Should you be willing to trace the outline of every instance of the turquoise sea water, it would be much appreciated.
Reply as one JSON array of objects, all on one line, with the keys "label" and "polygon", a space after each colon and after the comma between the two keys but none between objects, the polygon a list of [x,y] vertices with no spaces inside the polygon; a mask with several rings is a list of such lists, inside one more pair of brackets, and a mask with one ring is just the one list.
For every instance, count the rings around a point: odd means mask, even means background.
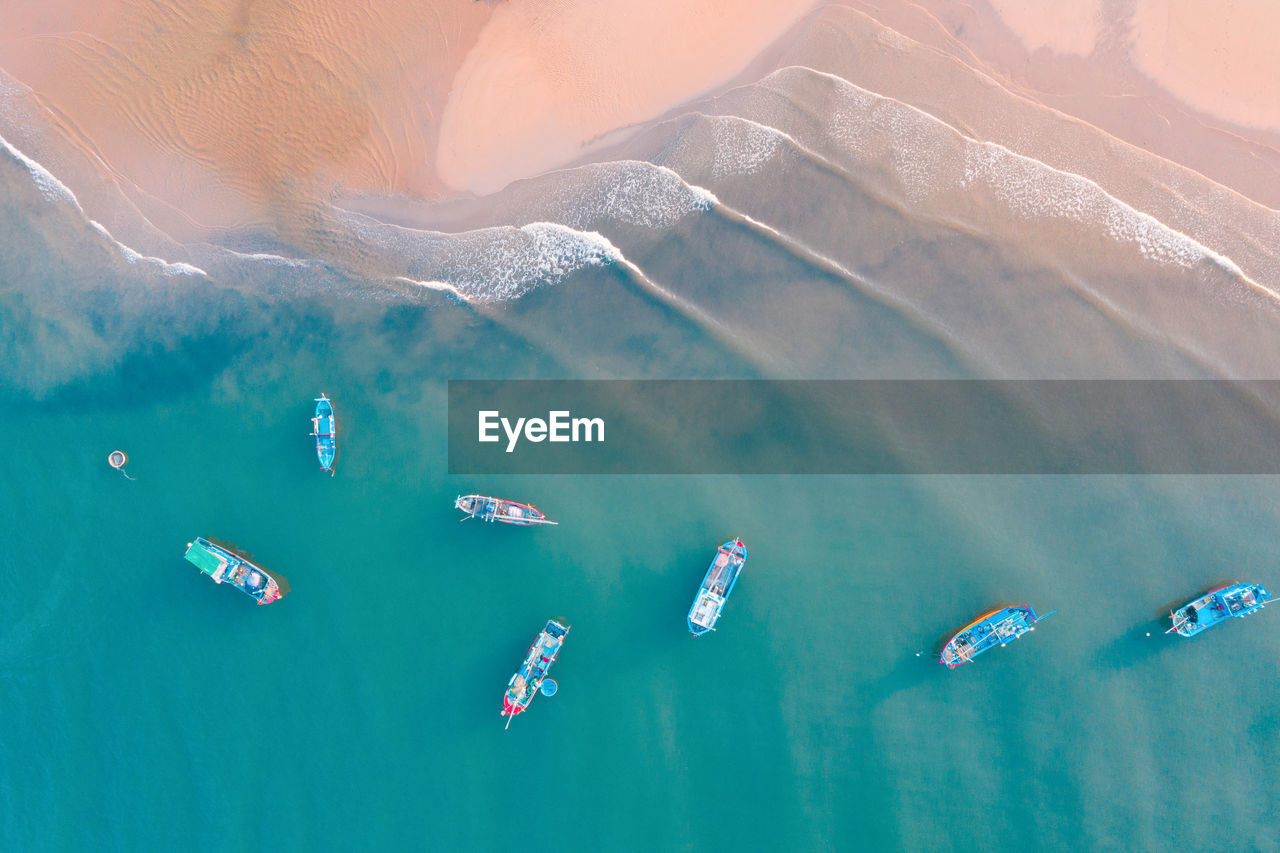
[{"label": "turquoise sea water", "polygon": [[[1161,635],[1165,606],[1225,577],[1274,582],[1275,482],[1270,478],[525,477],[466,482],[445,473],[444,378],[496,371],[522,348],[505,332],[472,318],[445,343],[432,335],[465,308],[246,303],[244,329],[178,357],[161,353],[43,400],[10,402],[4,430],[2,704],[3,848],[16,850],[437,849],[997,849],[996,838],[1020,838],[1027,849],[1165,849],[1171,837],[1212,849],[1268,849],[1263,810],[1275,798],[1277,629],[1271,612],[1186,642]],[[934,661],[939,642],[987,606],[1016,600],[1060,613],[1019,642],[952,673]],[[267,609],[207,581],[180,557],[194,535],[227,538],[290,580],[293,594]],[[562,688],[503,731],[501,690],[544,620],[556,615],[574,626],[554,673]],[[683,618],[715,545],[735,534],[752,555],[716,634],[694,640]],[[473,489],[537,501],[561,526],[528,530],[457,522],[452,497]],[[308,435],[312,395],[331,393],[341,422],[338,476],[320,474]],[[131,483],[105,465],[111,448],[129,451]]]}]

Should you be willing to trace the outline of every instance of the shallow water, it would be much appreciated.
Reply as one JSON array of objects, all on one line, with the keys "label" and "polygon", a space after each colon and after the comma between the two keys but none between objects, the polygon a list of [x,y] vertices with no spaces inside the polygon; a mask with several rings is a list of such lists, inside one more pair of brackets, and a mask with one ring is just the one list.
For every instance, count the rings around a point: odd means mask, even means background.
[{"label": "shallow water", "polygon": [[[1211,847],[1224,831],[1266,847],[1255,808],[1274,798],[1275,715],[1268,698],[1279,647],[1267,613],[1186,642],[1162,635],[1164,607],[1226,577],[1269,579],[1276,508],[1274,478],[1144,477],[502,477],[474,483],[445,473],[444,378],[501,373],[518,356],[531,376],[563,369],[506,329],[477,319],[450,329],[462,307],[413,308],[298,302],[245,308],[244,324],[259,331],[193,353],[148,355],[45,400],[10,403],[3,510],[5,727],[3,845],[11,849],[219,849],[243,847],[503,849],[517,830],[530,849],[985,848],[991,838],[1013,834],[1048,848],[1161,848],[1170,833]],[[944,637],[988,606],[1017,600],[1060,611],[1030,636],[953,673],[934,662]],[[180,558],[193,535],[228,538],[291,582],[292,595],[267,609],[209,583]],[[498,712],[504,683],[545,618],[563,616],[574,628],[554,673],[562,688],[504,731]],[[683,616],[716,544],[735,534],[752,555],[715,635],[688,637]],[[526,530],[457,522],[452,496],[475,489],[536,501],[560,526]],[[332,394],[341,426],[337,477],[320,474],[308,436],[311,396]],[[129,451],[131,483],[105,465],[115,447]],[[585,279],[554,292],[569,294],[603,286]]]}]

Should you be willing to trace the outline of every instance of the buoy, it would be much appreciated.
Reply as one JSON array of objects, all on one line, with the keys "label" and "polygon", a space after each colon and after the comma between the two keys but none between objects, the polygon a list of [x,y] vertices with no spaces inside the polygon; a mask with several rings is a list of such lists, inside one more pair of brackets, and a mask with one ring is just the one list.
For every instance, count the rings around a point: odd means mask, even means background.
[{"label": "buoy", "polygon": [[542,694],[549,697],[555,695],[558,689],[558,685],[555,680],[548,678],[542,682],[540,690]]},{"label": "buoy", "polygon": [[136,479],[129,476],[125,470],[125,466],[128,461],[128,456],[124,451],[118,450],[114,450],[109,454],[108,461],[112,468],[120,471],[127,479],[131,480]]}]

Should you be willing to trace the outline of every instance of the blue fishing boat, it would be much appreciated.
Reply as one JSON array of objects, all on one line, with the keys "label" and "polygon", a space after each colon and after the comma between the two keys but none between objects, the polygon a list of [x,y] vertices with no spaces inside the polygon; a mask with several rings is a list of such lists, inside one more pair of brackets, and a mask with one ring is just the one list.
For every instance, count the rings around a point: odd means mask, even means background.
[{"label": "blue fishing boat", "polygon": [[456,496],[455,507],[465,513],[464,521],[468,518],[477,518],[489,522],[498,522],[521,526],[544,525],[556,525],[557,523],[547,519],[543,513],[530,504],[479,495]]},{"label": "blue fishing boat", "polygon": [[1052,615],[1056,610],[1038,617],[1029,605],[1017,605],[994,610],[985,614],[964,627],[949,640],[942,652],[940,662],[953,669],[957,666],[972,661],[974,657],[998,645],[1002,647],[1029,631],[1033,631],[1037,622]]},{"label": "blue fishing boat", "polygon": [[545,626],[529,649],[524,661],[510,680],[504,696],[502,715],[508,717],[507,727],[513,717],[525,711],[540,688],[544,695],[553,696],[557,689],[556,683],[547,676],[561,649],[570,627],[552,618]]},{"label": "blue fishing boat", "polygon": [[1185,637],[1193,636],[1230,618],[1247,616],[1264,607],[1271,594],[1261,585],[1243,582],[1236,582],[1208,592],[1171,613],[1172,626],[1166,633],[1175,633]]},{"label": "blue fishing boat", "polygon": [[688,628],[695,637],[714,630],[723,608],[745,563],[747,551],[741,541],[735,539],[724,542],[717,550],[687,617]]},{"label": "blue fishing boat", "polygon": [[228,549],[202,538],[189,542],[184,557],[217,583],[228,583],[256,600],[258,605],[269,604],[283,597],[284,593],[278,580],[268,572],[241,556]]},{"label": "blue fishing boat", "polygon": [[321,397],[316,399],[315,414],[313,418],[313,430],[311,434],[316,440],[316,450],[318,458],[323,470],[334,475],[333,465],[336,455],[336,423],[332,406],[328,397],[322,393]]}]

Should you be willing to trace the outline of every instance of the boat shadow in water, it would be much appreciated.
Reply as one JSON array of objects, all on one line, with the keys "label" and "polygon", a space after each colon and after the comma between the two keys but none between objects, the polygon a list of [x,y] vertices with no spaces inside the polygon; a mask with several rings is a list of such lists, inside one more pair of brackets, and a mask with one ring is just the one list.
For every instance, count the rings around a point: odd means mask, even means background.
[{"label": "boat shadow in water", "polygon": [[947,667],[941,663],[940,658],[943,649],[952,637],[954,633],[948,633],[939,637],[930,651],[923,648],[908,654],[860,692],[874,705],[891,698],[899,693],[919,687],[949,674]]},{"label": "boat shadow in water", "polygon": [[1107,670],[1124,669],[1154,658],[1175,648],[1175,643],[1182,639],[1166,632],[1170,626],[1168,615],[1170,607],[1153,614],[1153,619],[1135,624],[1102,646],[1093,656],[1092,664]]},{"label": "boat shadow in water", "polygon": [[[929,650],[923,647],[903,658],[891,669],[887,671],[861,692],[873,703],[884,701],[903,691],[910,690],[941,678],[952,677],[952,672],[940,660],[943,650],[955,635],[955,628],[938,636]],[[955,667],[961,670],[978,665],[977,661]],[[1018,605],[1001,604],[1000,608]]]},{"label": "boat shadow in water", "polygon": [[947,669],[939,661],[937,657],[921,652],[919,657],[912,655],[902,660],[895,666],[887,671],[861,691],[872,707],[893,697],[899,693],[917,688],[947,675]]}]

